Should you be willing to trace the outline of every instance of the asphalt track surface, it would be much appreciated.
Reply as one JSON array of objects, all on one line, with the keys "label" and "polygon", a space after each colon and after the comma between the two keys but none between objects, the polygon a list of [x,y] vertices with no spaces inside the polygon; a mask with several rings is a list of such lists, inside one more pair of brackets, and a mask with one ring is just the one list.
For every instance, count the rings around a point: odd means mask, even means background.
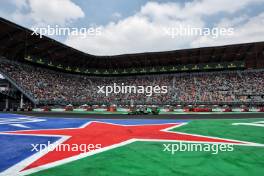
[{"label": "asphalt track surface", "polygon": [[243,112],[241,113],[220,113],[200,114],[170,114],[150,115],[134,115],[114,114],[90,114],[59,112],[10,112],[8,113],[16,114],[20,114],[29,116],[42,117],[52,117],[73,118],[79,118],[100,119],[236,119],[257,118],[264,118],[264,113],[258,113],[260,112],[252,113]]}]

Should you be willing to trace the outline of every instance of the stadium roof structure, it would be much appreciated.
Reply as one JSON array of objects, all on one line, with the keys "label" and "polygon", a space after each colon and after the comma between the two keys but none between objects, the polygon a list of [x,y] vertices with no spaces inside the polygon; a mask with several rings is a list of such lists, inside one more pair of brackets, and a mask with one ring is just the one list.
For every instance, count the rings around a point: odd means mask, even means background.
[{"label": "stadium roof structure", "polygon": [[61,63],[72,66],[81,67],[104,69],[121,68],[119,69],[132,68],[136,68],[175,65],[209,63],[213,63],[239,61],[245,61],[246,67],[255,68],[263,68],[264,64],[264,42],[248,43],[223,46],[189,49],[161,52],[155,52],[131,54],[127,54],[111,56],[97,56],[85,53],[63,44],[46,36],[40,37],[36,35],[32,35],[32,30],[23,27],[2,18],[0,18],[0,55],[10,59],[19,60],[23,60],[28,56],[35,58],[41,58],[54,63]]}]

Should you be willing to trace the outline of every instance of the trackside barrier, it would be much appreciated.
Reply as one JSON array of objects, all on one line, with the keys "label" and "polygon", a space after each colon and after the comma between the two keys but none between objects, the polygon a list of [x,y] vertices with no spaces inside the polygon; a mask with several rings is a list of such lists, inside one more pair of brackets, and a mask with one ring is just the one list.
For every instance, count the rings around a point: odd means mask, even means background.
[{"label": "trackside barrier", "polygon": [[98,108],[93,110],[96,112],[106,112],[108,110],[103,108],[102,108]]},{"label": "trackside barrier", "polygon": [[160,112],[170,112],[170,109],[166,108],[162,108],[161,107]]},{"label": "trackside barrier", "polygon": [[76,108],[78,109],[73,109],[74,112],[83,112],[87,111],[87,109],[81,108]]},{"label": "trackside barrier", "polygon": [[126,108],[117,108],[117,112],[130,112],[130,109]]},{"label": "trackside barrier", "polygon": [[174,112],[183,112],[183,109],[174,109]]},{"label": "trackside barrier", "polygon": [[44,112],[44,109],[40,108],[35,108],[31,111],[36,112]]},{"label": "trackside barrier", "polygon": [[50,110],[53,112],[65,112],[66,110],[62,108],[54,108]]},{"label": "trackside barrier", "polygon": [[213,107],[212,112],[223,112],[223,109],[221,108],[214,108]]},{"label": "trackside barrier", "polygon": [[253,108],[249,109],[250,112],[260,112],[261,109]]},{"label": "trackside barrier", "polygon": [[242,112],[242,109],[240,108],[233,108],[232,111],[235,112]]}]

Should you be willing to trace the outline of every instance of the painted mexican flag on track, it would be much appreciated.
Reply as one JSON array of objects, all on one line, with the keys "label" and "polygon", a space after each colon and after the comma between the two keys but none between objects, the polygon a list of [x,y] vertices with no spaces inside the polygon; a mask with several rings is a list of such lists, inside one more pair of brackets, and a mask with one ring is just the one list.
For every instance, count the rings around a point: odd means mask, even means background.
[{"label": "painted mexican flag on track", "polygon": [[[264,140],[263,136],[264,128],[264,119],[209,120],[195,120],[191,121],[177,120],[94,120],[66,118],[34,118],[20,115],[8,114],[0,114],[0,175],[8,175],[12,176],[16,175],[67,176],[78,175],[82,176],[91,175],[95,176],[112,175],[114,176],[135,175],[235,175],[243,176],[250,175],[252,176],[264,174]],[[69,147],[62,150],[57,150],[57,147],[63,145]],[[199,146],[194,150],[189,150],[191,146]],[[81,149],[85,146],[85,150]]]}]

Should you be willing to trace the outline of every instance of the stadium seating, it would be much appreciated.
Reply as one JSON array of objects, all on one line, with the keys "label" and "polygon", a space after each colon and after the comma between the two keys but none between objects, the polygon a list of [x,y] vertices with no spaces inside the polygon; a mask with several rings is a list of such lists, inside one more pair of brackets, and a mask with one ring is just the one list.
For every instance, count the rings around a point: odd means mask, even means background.
[{"label": "stadium seating", "polygon": [[[46,103],[63,104],[79,102],[87,102],[95,104],[130,104],[132,99],[134,104],[141,104],[162,105],[182,103],[205,102],[210,102],[216,104],[220,102],[263,102],[262,95],[264,95],[264,70],[240,71],[206,72],[192,73],[179,73],[164,75],[147,75],[139,76],[117,77],[95,77],[65,73],[21,63],[6,61],[0,61],[0,70],[26,92],[34,99],[45,104]],[[140,85],[147,86],[151,85],[168,86],[168,94],[154,94],[150,97],[147,97],[143,94],[111,94],[107,96],[97,93],[98,89],[96,86],[109,85],[114,83],[119,84],[125,83],[127,85]]]}]

